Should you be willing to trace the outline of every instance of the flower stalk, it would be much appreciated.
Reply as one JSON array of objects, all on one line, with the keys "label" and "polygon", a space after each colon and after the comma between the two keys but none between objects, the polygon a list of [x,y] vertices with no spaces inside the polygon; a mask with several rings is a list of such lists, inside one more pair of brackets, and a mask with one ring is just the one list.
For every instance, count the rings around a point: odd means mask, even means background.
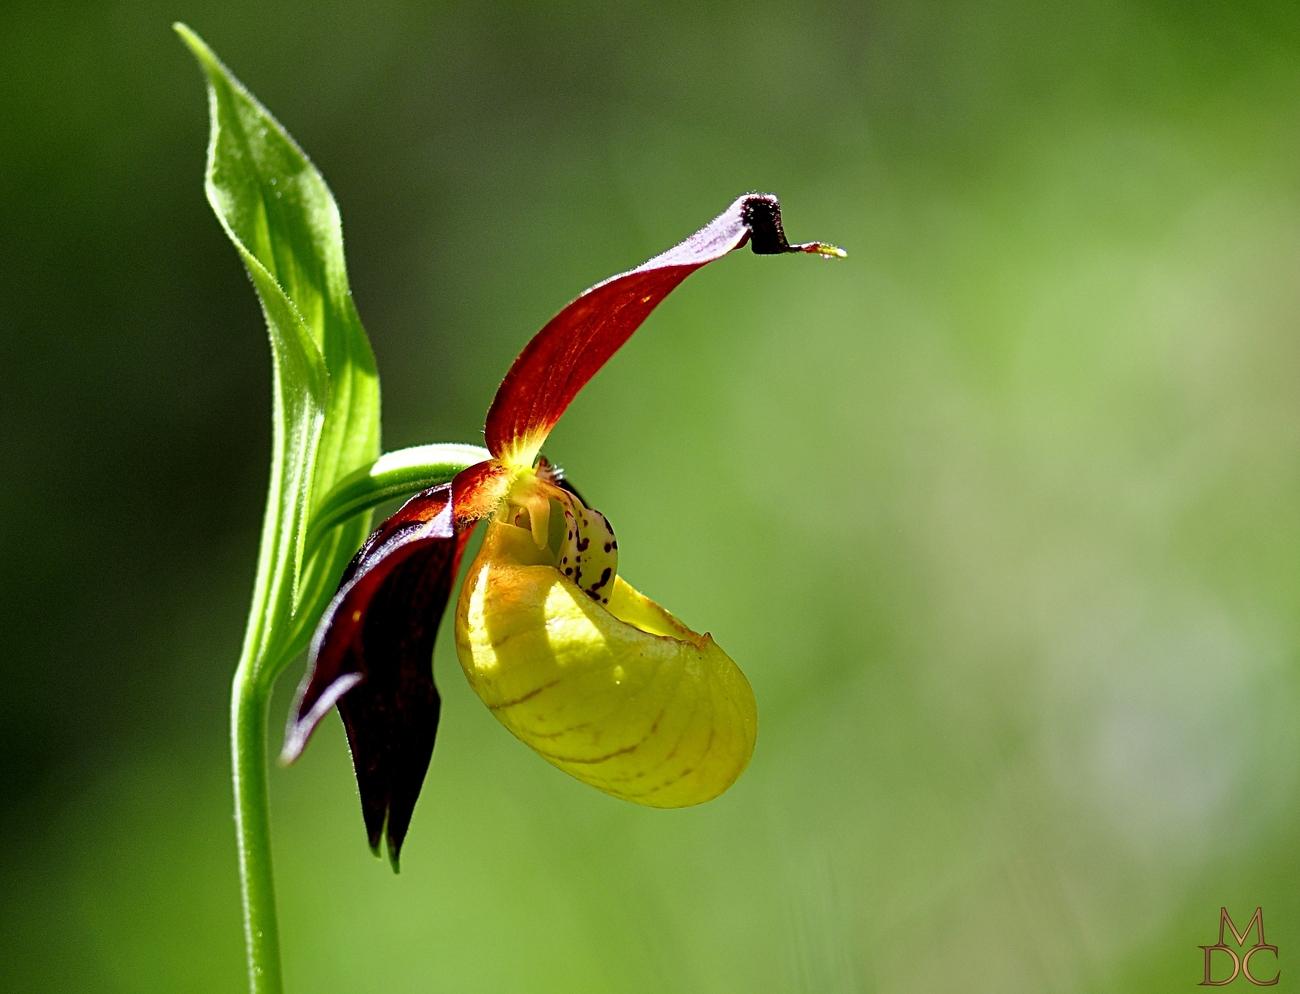
[{"label": "flower stalk", "polygon": [[232,768],[241,895],[251,994],[282,994],[283,989],[277,913],[273,868],[267,771],[267,731],[269,696],[259,685],[247,656],[240,661],[232,684],[231,717]]}]

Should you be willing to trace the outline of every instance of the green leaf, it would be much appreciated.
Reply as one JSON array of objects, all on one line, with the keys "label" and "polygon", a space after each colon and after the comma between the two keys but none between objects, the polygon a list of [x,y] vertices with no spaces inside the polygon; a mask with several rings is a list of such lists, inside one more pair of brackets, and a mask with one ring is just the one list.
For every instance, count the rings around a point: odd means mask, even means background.
[{"label": "green leaf", "polygon": [[417,446],[386,453],[370,465],[339,481],[331,492],[314,506],[307,537],[307,549],[312,550],[321,537],[349,518],[390,500],[409,497],[423,490],[448,482],[457,474],[468,467],[491,457],[488,450],[478,446],[450,443]]},{"label": "green leaf", "polygon": [[256,595],[248,636],[256,641],[261,678],[270,681],[291,656],[292,631],[315,623],[304,616],[336,585],[342,570],[369,530],[369,516],[363,514],[322,535],[311,557],[304,563],[306,528],[316,495],[327,495],[338,480],[372,463],[379,453],[380,410],[378,381],[373,355],[350,296],[338,208],[322,177],[282,127],[189,28],[174,26],[196,57],[207,78],[212,122],[206,180],[208,199],[249,272],[266,316],[274,358],[274,432],[271,479],[258,574],[266,571],[268,589]]}]

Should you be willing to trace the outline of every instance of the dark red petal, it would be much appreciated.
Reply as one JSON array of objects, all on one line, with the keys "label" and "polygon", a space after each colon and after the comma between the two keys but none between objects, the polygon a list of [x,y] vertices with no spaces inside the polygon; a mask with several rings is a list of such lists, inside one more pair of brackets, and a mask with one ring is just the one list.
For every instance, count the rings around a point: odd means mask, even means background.
[{"label": "dark red petal", "polygon": [[485,430],[486,444],[493,455],[512,463],[531,463],[544,439],[578,392],[644,321],[651,311],[692,272],[750,241],[755,254],[833,251],[819,243],[792,246],[787,242],[781,224],[779,201],[773,195],[751,194],[738,198],[723,214],[682,243],[641,266],[592,287],[561,311],[531,340],[509,370],[488,412]]},{"label": "dark red petal", "polygon": [[450,592],[468,531],[454,527],[450,483],[417,494],[375,531],[350,563],[339,590],[320,621],[310,649],[309,668],[291,712],[282,756],[287,762],[297,758],[320,719],[337,703],[348,735],[370,844],[377,851],[386,823],[389,854],[394,866],[431,758],[441,703],[433,681],[431,653]]}]

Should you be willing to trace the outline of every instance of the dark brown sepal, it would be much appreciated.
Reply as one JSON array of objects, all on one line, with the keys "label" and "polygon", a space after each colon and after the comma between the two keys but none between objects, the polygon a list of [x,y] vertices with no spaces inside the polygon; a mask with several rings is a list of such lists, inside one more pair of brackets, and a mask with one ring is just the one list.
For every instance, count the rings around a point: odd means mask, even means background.
[{"label": "dark brown sepal", "polygon": [[448,601],[468,529],[456,534],[448,484],[418,493],[374,532],[348,566],[337,594],[321,618],[310,648],[309,667],[291,711],[281,760],[291,762],[299,756],[316,725],[332,706],[338,706],[350,744],[368,838],[377,855],[384,834],[394,869],[432,754],[440,710],[440,698],[433,681],[432,654],[440,621]]}]

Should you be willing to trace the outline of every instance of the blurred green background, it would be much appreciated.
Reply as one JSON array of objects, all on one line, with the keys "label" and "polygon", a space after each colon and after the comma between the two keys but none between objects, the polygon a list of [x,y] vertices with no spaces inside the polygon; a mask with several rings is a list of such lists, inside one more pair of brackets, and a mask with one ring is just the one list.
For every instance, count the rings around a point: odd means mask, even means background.
[{"label": "blurred green background", "polygon": [[[635,992],[1190,991],[1225,904],[1239,925],[1260,905],[1289,990],[1300,971],[1300,97],[1300,9],[1279,3],[895,0],[868,3],[341,5],[274,2],[8,4],[0,14],[0,626],[0,989],[8,991],[238,992],[244,983],[226,748],[226,697],[253,574],[269,447],[269,357],[255,296],[201,192],[207,113],[200,74],[168,24],[188,20],[293,133],[328,178],[343,212],[353,286],[383,373],[386,446],[477,440],[497,381],[532,332],[582,288],[671,246],[750,188],[779,193],[790,237],[845,244],[847,263],[737,254],[689,279],[587,389],[547,446],[618,530],[626,577],[726,647],[754,683],[762,724],[753,766],[725,797],[695,810],[645,811],[563,776],[510,737],[465,686],[445,630],[437,655],[444,724],[397,878],[367,851],[342,729],[332,717],[297,768],[272,773],[281,912],[289,992]],[[281,722],[296,671],[283,680],[272,723]]]}]

